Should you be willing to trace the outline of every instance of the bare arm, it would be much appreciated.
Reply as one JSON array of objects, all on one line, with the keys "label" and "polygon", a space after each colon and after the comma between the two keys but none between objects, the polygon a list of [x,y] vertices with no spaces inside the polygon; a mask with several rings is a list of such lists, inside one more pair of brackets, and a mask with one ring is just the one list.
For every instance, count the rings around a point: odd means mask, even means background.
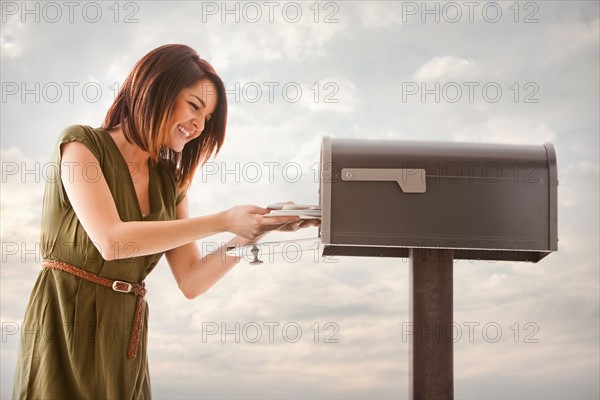
[{"label": "bare arm", "polygon": [[[167,260],[177,283],[180,289],[188,299],[192,299],[206,292],[241,260],[240,256],[226,255],[226,248],[235,245],[242,246],[257,240],[250,240],[240,236],[237,236],[210,254],[202,257],[196,243],[190,243],[171,250],[166,253]],[[294,231],[303,227],[319,226],[319,220],[298,220],[281,226],[279,230]],[[188,219],[188,201],[187,197],[177,206],[177,218]]]},{"label": "bare arm", "polygon": [[[172,272],[179,288],[188,299],[194,298],[205,292],[219,280],[240,261],[240,257],[226,255],[226,247],[231,246],[249,244],[251,240],[238,236],[234,238],[214,252],[202,258],[196,242],[192,242],[166,252],[166,257]],[[177,207],[177,219],[188,219],[188,201],[187,196],[183,200]]]},{"label": "bare arm", "polygon": [[[261,214],[265,214],[269,210],[254,206],[240,206],[211,215],[192,218],[184,218],[171,221],[140,221],[122,222],[104,176],[92,181],[85,179],[85,169],[94,163],[101,172],[98,161],[87,147],[78,141],[62,144],[61,179],[68,197],[79,220],[87,233],[99,250],[103,258],[107,260],[158,253],[182,246],[208,236],[227,231],[237,234],[249,239],[254,239],[269,230],[275,229],[283,224],[294,221],[294,217],[263,218]],[[132,245],[136,251],[132,254]]]}]

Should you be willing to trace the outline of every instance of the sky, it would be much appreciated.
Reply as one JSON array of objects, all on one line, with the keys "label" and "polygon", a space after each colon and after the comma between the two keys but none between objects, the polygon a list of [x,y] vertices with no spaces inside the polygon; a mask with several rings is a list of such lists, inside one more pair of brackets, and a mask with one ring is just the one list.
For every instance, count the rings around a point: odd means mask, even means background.
[{"label": "sky", "polygon": [[[319,202],[316,174],[322,137],[525,144],[554,143],[558,161],[558,250],[537,263],[462,260],[454,263],[455,391],[456,399],[596,399],[600,396],[599,301],[599,3],[595,1],[406,2],[397,1],[261,2],[139,1],[117,2],[3,2],[0,40],[2,95],[0,118],[2,171],[1,214],[2,225],[0,397],[9,399],[24,309],[39,270],[38,246],[42,195],[53,146],[63,128],[73,124],[99,126],[119,87],[136,61],[152,49],[166,43],[187,43],[214,66],[226,84],[230,109],[225,147],[195,178],[189,193],[191,215],[205,215],[240,204],[266,205],[280,200],[312,205]],[[314,248],[283,247],[258,267],[243,260],[204,295],[190,301],[178,290],[164,257],[147,280],[149,309],[149,363],[154,398],[277,399],[395,399],[408,397],[409,264],[407,259],[335,257],[322,259]],[[318,236],[316,228],[300,232],[271,234],[267,240],[294,240]],[[197,243],[206,252],[232,235],[222,234]]]}]

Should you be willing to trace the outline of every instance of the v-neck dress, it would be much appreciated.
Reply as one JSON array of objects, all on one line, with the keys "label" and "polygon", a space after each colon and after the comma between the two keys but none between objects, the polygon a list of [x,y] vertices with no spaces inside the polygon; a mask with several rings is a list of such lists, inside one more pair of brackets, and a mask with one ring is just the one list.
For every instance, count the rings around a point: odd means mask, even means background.
[{"label": "v-neck dress", "polygon": [[[127,352],[137,296],[118,292],[58,270],[42,268],[35,283],[25,314],[13,390],[13,398],[76,399],[151,399],[151,391],[147,355],[147,332],[149,308],[146,304],[137,356],[132,360],[128,359]],[[121,257],[110,261],[104,260],[80,223],[63,188],[60,176],[60,145],[73,141],[84,143],[98,160],[122,221],[175,220],[175,207],[185,194],[178,192],[172,174],[162,165],[149,162],[149,188],[150,214],[142,216],[132,179],[134,179],[115,142],[107,131],[82,125],[75,125],[63,130],[55,147],[53,159],[57,168],[47,168],[55,173],[47,178],[43,202],[40,249],[42,258],[62,261],[110,279],[131,282],[141,282],[153,270],[163,253],[136,257],[136,245],[134,240]],[[92,182],[99,178],[99,171],[91,165],[82,171]]]}]

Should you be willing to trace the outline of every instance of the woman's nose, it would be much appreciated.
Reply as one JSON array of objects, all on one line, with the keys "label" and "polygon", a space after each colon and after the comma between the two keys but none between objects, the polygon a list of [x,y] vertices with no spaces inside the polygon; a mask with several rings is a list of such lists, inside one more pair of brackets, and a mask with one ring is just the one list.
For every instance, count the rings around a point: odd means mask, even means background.
[{"label": "woman's nose", "polygon": [[192,122],[192,126],[193,126],[195,131],[198,131],[198,135],[199,134],[203,131],[204,127],[204,123],[202,121],[195,119]]}]

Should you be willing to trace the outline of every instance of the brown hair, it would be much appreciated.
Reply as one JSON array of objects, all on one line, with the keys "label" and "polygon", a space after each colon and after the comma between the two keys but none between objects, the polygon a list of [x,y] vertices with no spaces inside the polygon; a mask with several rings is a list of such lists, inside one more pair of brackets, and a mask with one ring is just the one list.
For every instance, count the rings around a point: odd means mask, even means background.
[{"label": "brown hair", "polygon": [[[129,143],[135,144],[149,153],[154,162],[164,162],[172,172],[179,190],[186,190],[191,182],[196,168],[218,153],[224,141],[227,115],[227,102],[224,84],[212,66],[204,60],[190,47],[179,44],[168,44],[152,50],[137,62],[126,79],[115,100],[109,109],[102,125],[102,129],[110,129],[120,125],[125,137]],[[176,152],[165,145],[170,132],[167,123],[170,118],[176,98],[182,89],[192,86],[202,79],[209,79],[216,87],[218,99],[213,115],[205,124],[202,134],[187,143],[181,152]]]}]

